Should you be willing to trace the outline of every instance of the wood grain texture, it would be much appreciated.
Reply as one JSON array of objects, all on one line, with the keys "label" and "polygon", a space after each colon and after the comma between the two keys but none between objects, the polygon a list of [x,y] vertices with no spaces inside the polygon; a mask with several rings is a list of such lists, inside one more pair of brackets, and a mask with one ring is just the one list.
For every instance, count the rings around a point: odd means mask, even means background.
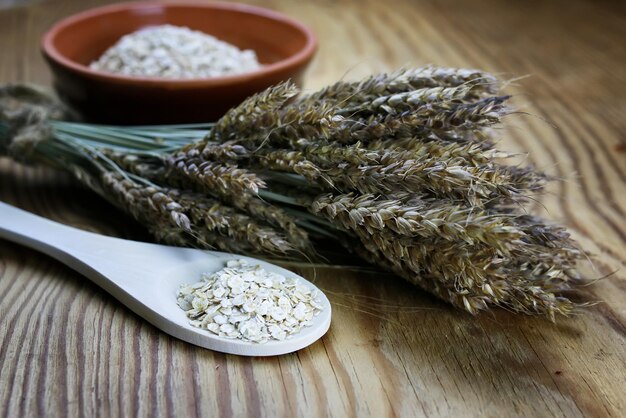
[{"label": "wood grain texture", "polygon": [[[308,23],[320,36],[320,51],[308,75],[308,88],[318,88],[343,76],[354,78],[404,65],[431,63],[487,69],[508,78],[530,75],[509,88],[522,114],[508,117],[501,147],[527,153],[529,161],[566,180],[553,186],[536,210],[568,226],[582,247],[595,255],[593,265],[582,266],[589,277],[612,276],[580,291],[579,299],[602,301],[580,315],[554,323],[497,310],[474,318],[452,309],[394,277],[335,269],[300,270],[329,293],[335,309],[331,330],[321,341],[295,354],[273,358],[240,358],[197,348],[164,335],[117,303],[113,298],[61,264],[17,245],[0,240],[0,416],[173,416],[375,416],[626,416],[626,138],[626,5],[622,2],[580,0],[507,2],[494,0],[456,1],[330,1],[258,0],[253,3],[281,10]],[[88,230],[137,239],[149,239],[135,222],[77,185],[65,175],[0,159],[0,199],[41,215]],[[49,75],[38,51],[39,36],[52,22],[68,14],[103,3],[91,0],[51,0],[20,7],[0,8],[0,81],[49,82]]]}]

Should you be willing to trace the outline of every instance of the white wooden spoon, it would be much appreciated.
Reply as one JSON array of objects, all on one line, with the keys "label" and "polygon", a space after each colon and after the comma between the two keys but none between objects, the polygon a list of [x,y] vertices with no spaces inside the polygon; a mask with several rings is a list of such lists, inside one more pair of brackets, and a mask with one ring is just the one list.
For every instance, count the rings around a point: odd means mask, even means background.
[{"label": "white wooden spoon", "polygon": [[0,237],[40,251],[58,260],[87,277],[137,314],[161,330],[184,341],[216,351],[247,356],[268,356],[289,353],[308,346],[323,336],[329,328],[331,319],[331,306],[325,295],[320,290],[320,300],[324,310],[314,318],[312,327],[306,327],[289,339],[282,341],[273,340],[263,344],[224,338],[190,325],[184,312],[176,303],[176,292],[181,284],[199,282],[201,273],[218,271],[224,267],[225,261],[233,259],[245,259],[251,264],[260,264],[264,269],[289,277],[296,277],[313,289],[319,290],[311,283],[287,270],[263,261],[248,257],[225,253],[167,246],[126,240],[88,232],[54,222],[0,202]]}]

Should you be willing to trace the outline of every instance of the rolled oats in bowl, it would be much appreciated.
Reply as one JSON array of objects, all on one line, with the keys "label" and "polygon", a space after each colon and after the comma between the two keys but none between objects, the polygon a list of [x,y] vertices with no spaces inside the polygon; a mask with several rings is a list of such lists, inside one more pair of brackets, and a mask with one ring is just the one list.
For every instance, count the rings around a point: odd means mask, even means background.
[{"label": "rolled oats in bowl", "polygon": [[169,25],[162,25],[145,28],[124,36],[114,45],[104,52],[102,56],[90,64],[90,69],[130,76],[178,79],[205,78],[246,73],[260,68],[261,66],[254,51],[250,50],[241,50],[235,46],[220,40],[210,35],[184,27]]}]

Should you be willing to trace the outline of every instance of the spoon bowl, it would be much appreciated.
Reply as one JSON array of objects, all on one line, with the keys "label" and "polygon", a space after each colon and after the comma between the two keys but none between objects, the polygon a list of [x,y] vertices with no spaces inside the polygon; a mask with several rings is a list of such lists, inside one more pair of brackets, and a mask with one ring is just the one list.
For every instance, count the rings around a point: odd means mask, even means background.
[{"label": "spoon bowl", "polygon": [[[254,258],[220,252],[168,246],[125,240],[84,231],[49,220],[0,202],[0,237],[27,246],[55,258],[87,277],[137,314],[161,330],[175,337],[198,346],[226,353],[250,356],[272,356],[296,351],[313,343],[323,336],[330,326],[331,306],[326,296],[312,283],[288,270]],[[253,265],[259,264],[267,271],[295,278],[318,292],[322,310],[313,320],[313,326],[303,328],[300,332],[283,341],[272,340],[262,344],[222,337],[191,325],[183,310],[177,305],[176,296],[180,284],[197,282],[202,274],[216,272],[224,267],[227,260],[242,259]]]}]

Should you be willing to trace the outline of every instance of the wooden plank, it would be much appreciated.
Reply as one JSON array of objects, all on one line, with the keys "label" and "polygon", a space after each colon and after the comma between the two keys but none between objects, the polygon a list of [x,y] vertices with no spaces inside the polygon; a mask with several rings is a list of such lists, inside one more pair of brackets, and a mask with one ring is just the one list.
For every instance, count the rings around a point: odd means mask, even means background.
[{"label": "wooden plank", "polygon": [[[113,298],[57,262],[6,241],[0,241],[0,416],[376,416],[626,416],[626,244],[626,144],[623,134],[626,130],[626,47],[626,6],[619,2],[554,1],[550,2],[450,1],[328,1],[258,0],[253,3],[281,10],[308,23],[320,36],[320,52],[308,75],[308,88],[317,88],[344,76],[354,78],[400,66],[429,63],[483,68],[510,78],[531,74],[509,88],[520,110],[533,116],[511,115],[503,132],[502,148],[529,153],[528,160],[567,181],[555,184],[537,207],[545,216],[568,225],[584,250],[594,254],[593,265],[582,266],[588,277],[612,276],[580,292],[580,299],[602,301],[580,315],[554,323],[497,310],[474,318],[448,307],[393,276],[331,269],[300,270],[328,292],[336,308],[330,334],[309,348],[291,355],[264,359],[241,358],[203,350],[167,337],[118,304]],[[0,199],[53,219],[94,231],[137,239],[150,239],[136,223],[73,182],[65,175],[0,159]],[[28,81],[46,84],[51,80],[37,49],[40,35],[51,23],[67,14],[105,2],[49,0],[0,10],[0,81]]]}]

